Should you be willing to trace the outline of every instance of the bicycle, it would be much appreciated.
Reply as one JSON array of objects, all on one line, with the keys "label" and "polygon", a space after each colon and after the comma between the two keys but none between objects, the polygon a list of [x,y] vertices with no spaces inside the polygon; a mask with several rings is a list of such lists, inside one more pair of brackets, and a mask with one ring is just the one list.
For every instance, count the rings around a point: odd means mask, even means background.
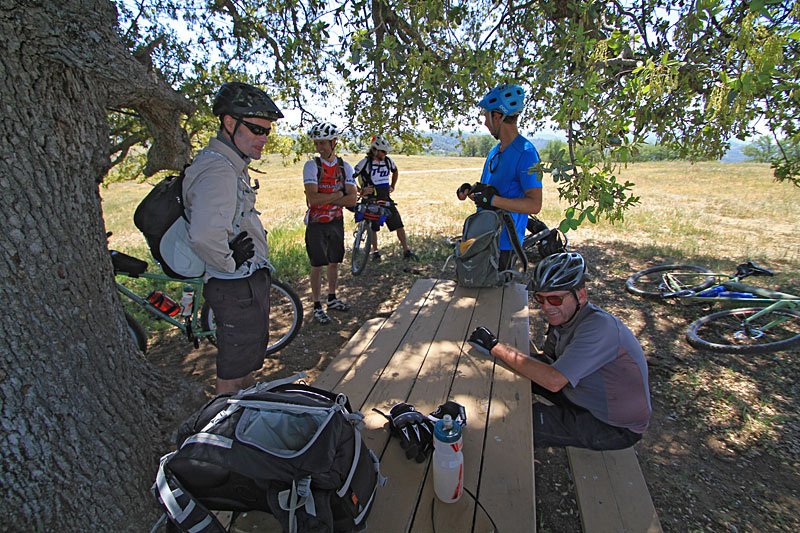
[{"label": "bicycle", "polygon": [[354,275],[359,275],[366,269],[372,244],[375,237],[372,224],[376,222],[381,226],[389,213],[389,208],[397,204],[391,200],[385,200],[372,197],[364,197],[355,207],[357,227],[354,231],[354,241],[352,249],[352,261],[351,270]]},{"label": "bicycle", "polygon": [[[110,250],[115,277],[115,284],[119,293],[151,314],[184,332],[188,339],[197,349],[201,339],[205,339],[216,345],[215,327],[213,309],[202,299],[203,287],[203,278],[177,279],[164,274],[147,272],[148,262],[115,250]],[[291,286],[276,277],[272,277],[270,293],[270,319],[269,344],[266,353],[268,355],[279,351],[291,342],[299,332],[302,325],[303,313],[300,298]],[[142,278],[166,284],[180,284],[186,289],[184,294],[191,294],[191,300],[182,305],[174,302],[177,306],[165,306],[163,298],[159,303],[158,294],[154,292],[146,297],[120,283],[122,278]],[[145,354],[147,349],[147,335],[144,328],[129,312],[124,311],[129,331],[140,350]],[[202,308],[198,303],[203,302]]]},{"label": "bicycle", "polygon": [[749,261],[738,266],[735,274],[716,273],[702,266],[680,264],[652,267],[633,274],[626,280],[626,290],[635,295],[667,300],[673,299],[683,303],[721,304],[736,308],[719,311],[697,319],[688,326],[686,336],[689,344],[695,348],[724,353],[751,354],[763,354],[787,349],[800,343],[800,296],[790,294],[741,283],[742,279],[749,276],[774,276],[772,272]]}]

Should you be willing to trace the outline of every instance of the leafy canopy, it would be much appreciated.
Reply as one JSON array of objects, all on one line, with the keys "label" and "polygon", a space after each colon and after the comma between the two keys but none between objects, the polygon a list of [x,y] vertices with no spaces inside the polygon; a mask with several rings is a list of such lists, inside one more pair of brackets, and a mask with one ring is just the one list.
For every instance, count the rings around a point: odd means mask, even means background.
[{"label": "leafy canopy", "polygon": [[[571,204],[560,227],[566,230],[603,216],[615,221],[639,199],[632,195],[632,182],[617,183],[616,166],[631,161],[648,135],[684,159],[720,158],[732,138],[744,139],[753,136],[757,119],[770,133],[778,149],[771,161],[777,179],[800,184],[800,159],[795,152],[780,150],[783,143],[796,146],[800,137],[800,8],[797,3],[774,0],[733,1],[727,0],[646,0],[639,2],[576,0],[467,0],[275,0],[268,2],[249,0],[119,0],[120,33],[130,49],[151,55],[156,71],[199,106],[197,112],[186,120],[186,129],[195,137],[216,127],[208,109],[214,92],[221,82],[237,79],[260,84],[287,108],[300,111],[299,131],[315,120],[333,120],[345,127],[352,142],[360,145],[375,132],[382,132],[408,151],[418,151],[424,145],[420,125],[442,132],[476,124],[476,103],[488,89],[505,81],[524,86],[529,102],[522,116],[522,125],[533,130],[549,119],[567,134],[567,147],[541,166],[551,174],[561,196]],[[116,114],[113,144],[124,147],[149,136],[142,124]],[[341,117],[328,114],[339,108]]]}]

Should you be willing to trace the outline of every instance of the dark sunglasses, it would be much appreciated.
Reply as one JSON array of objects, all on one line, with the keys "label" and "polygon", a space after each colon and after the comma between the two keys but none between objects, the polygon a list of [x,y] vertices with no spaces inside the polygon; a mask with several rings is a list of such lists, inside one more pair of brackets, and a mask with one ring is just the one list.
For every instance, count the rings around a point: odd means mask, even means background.
[{"label": "dark sunglasses", "polygon": [[556,295],[542,296],[541,294],[535,293],[534,298],[538,304],[544,304],[546,300],[550,305],[555,306],[559,306],[563,304],[564,298],[568,295]]},{"label": "dark sunglasses", "polygon": [[255,136],[261,136],[263,135],[268,136],[271,131],[271,127],[265,127],[242,120],[241,124],[245,125]]}]

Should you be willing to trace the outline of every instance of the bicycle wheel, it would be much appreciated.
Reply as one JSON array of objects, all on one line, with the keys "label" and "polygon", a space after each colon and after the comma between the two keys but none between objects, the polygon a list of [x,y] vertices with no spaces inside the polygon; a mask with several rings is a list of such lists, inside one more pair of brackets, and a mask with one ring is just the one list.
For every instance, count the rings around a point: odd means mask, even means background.
[{"label": "bicycle wheel", "polygon": [[[269,342],[266,352],[267,355],[277,352],[290,343],[299,332],[303,321],[303,311],[300,298],[291,286],[279,279],[273,278],[271,283],[270,294],[270,309]],[[201,313],[201,327],[206,330],[215,331],[214,313],[208,303],[204,303]],[[212,343],[216,344],[216,336],[212,334],[208,338]]]},{"label": "bicycle wheel", "polygon": [[[630,276],[626,282],[626,290],[631,293],[642,296],[660,298],[677,297],[684,290],[701,291],[714,285],[716,279],[711,270],[701,266],[676,264],[677,265],[663,265],[642,270]],[[666,278],[667,274],[674,274],[670,280],[675,286],[667,283]]]},{"label": "bicycle wheel", "polygon": [[147,335],[144,329],[132,315],[126,311],[124,311],[128,331],[139,349],[144,354],[146,354],[147,348]]},{"label": "bicycle wheel", "polygon": [[703,317],[690,324],[686,334],[688,342],[695,348],[724,353],[753,354],[768,353],[787,349],[800,344],[800,311],[789,309],[774,309],[755,319],[749,318],[764,308],[742,308],[722,311]]},{"label": "bicycle wheel", "polygon": [[352,273],[357,276],[364,271],[368,262],[370,250],[372,245],[373,233],[371,230],[369,222],[363,221],[358,224],[355,233],[355,237],[352,252]]}]

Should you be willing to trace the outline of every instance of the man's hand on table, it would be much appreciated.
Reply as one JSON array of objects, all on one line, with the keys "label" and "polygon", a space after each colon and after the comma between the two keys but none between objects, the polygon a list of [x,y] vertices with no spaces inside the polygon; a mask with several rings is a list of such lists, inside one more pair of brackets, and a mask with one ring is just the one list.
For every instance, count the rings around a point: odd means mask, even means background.
[{"label": "man's hand on table", "polygon": [[486,355],[491,356],[491,351],[499,342],[496,336],[488,329],[482,326],[476,328],[471,334],[468,339],[468,342],[474,347]]}]

